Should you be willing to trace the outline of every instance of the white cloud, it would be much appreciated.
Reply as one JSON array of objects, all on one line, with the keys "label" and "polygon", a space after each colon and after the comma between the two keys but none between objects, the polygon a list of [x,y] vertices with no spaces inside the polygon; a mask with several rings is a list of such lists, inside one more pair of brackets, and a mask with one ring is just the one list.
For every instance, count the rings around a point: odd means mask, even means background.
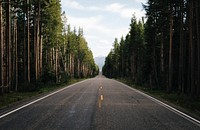
[{"label": "white cloud", "polygon": [[95,40],[99,38],[95,35],[87,34],[89,35],[84,36],[87,38],[85,39],[90,39]]},{"label": "white cloud", "polygon": [[113,12],[118,12],[122,9],[123,9],[125,5],[122,5],[118,3],[112,3],[114,4],[107,5],[105,8],[105,10]]},{"label": "white cloud", "polygon": [[[107,5],[103,6],[105,7],[90,6],[86,7],[77,2],[78,1],[72,0],[65,0],[65,1],[63,0],[64,6],[66,6],[70,8],[80,10],[97,11],[105,11],[109,12],[118,13],[121,17],[125,18],[129,18],[135,13],[137,18],[141,18],[141,16],[144,16],[144,11],[140,10],[142,9],[127,8],[126,5],[118,3],[114,3]],[[136,1],[141,3],[141,2],[145,3],[147,1],[145,0],[136,0]]]},{"label": "white cloud", "polygon": [[64,5],[65,6],[72,9],[82,10],[86,10],[93,11],[100,10],[100,8],[96,6],[92,6],[86,7],[74,0],[62,0],[62,2]]},{"label": "white cloud", "polygon": [[77,17],[67,16],[70,24],[73,26],[71,27],[84,27],[84,32],[87,31],[87,32],[90,31],[96,32],[109,33],[110,31],[110,29],[106,27],[101,24],[102,22],[102,17],[100,14],[99,16],[89,17]]},{"label": "white cloud", "polygon": [[[143,13],[141,9],[135,9],[126,4],[114,3],[103,5],[101,4],[100,6],[96,5],[89,5],[85,6],[81,4],[79,0],[62,0],[62,5],[63,9],[68,10],[66,14],[70,13],[67,16],[67,22],[70,23],[71,27],[77,27],[75,28],[81,27],[83,28],[84,34],[89,46],[93,52],[93,53],[95,57],[100,56],[106,56],[112,47],[113,41],[114,43],[114,38],[116,38],[120,39],[122,35],[125,37],[129,30],[129,23],[132,16],[135,12],[135,14],[137,18],[141,18],[141,16],[144,16],[144,11]],[[141,3],[142,2],[138,0],[135,0],[132,2],[137,1]],[[114,13],[120,16],[113,15],[113,13]],[[75,10],[75,14],[71,13]],[[146,1],[147,0],[143,0],[141,1]]]},{"label": "white cloud", "polygon": [[97,11],[102,9],[96,6],[91,6],[85,9],[92,11]]},{"label": "white cloud", "polygon": [[99,42],[105,45],[109,45],[111,43],[107,40],[103,39],[104,40],[100,40]]},{"label": "white cloud", "polygon": [[134,0],[138,3],[142,3],[144,4],[148,1],[146,0]]},{"label": "white cloud", "polygon": [[75,9],[84,9],[84,6],[83,6],[77,2],[73,0],[62,0],[63,6],[65,6]]},{"label": "white cloud", "polygon": [[88,17],[79,17],[67,16],[67,17],[69,21],[69,23],[71,23],[77,27],[79,26],[84,27],[82,26],[86,27],[85,26],[95,25],[101,21],[102,17],[103,16],[98,15],[100,16]]},{"label": "white cloud", "polygon": [[91,47],[93,51],[94,57],[102,56],[106,56],[109,52],[112,47],[112,42],[105,40],[100,40],[97,42],[98,41],[89,43],[90,48]]},{"label": "white cloud", "polygon": [[114,38],[121,38],[122,34],[124,37],[128,32],[128,27],[109,27],[104,24],[102,24],[104,20],[103,17],[104,16],[99,15],[98,16],[88,17],[80,17],[66,16],[68,17],[68,21],[71,25],[72,29],[75,25],[75,27],[83,27],[84,33],[85,38],[86,38],[91,49],[92,50],[95,57],[104,55],[103,56],[107,55],[110,50],[111,47],[112,49],[112,45],[114,41]]},{"label": "white cloud", "polygon": [[144,16],[144,11],[138,9],[128,8],[124,5],[119,3],[112,3],[114,4],[107,5],[105,8],[106,11],[117,13],[122,17],[124,18],[128,18],[132,17],[133,13],[134,15],[134,12],[137,18],[141,18],[141,16]]}]

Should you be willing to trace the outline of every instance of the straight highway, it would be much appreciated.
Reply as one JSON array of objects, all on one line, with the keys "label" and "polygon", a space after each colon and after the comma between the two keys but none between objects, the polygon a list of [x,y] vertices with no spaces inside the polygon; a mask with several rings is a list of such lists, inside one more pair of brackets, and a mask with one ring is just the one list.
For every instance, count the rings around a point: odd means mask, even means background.
[{"label": "straight highway", "polygon": [[30,102],[16,109],[0,114],[0,130],[47,130],[94,130],[200,130],[200,125],[198,121],[180,113],[175,110],[148,96],[117,81],[110,79],[108,79],[102,76],[97,76],[96,78],[88,79],[70,86],[68,86],[63,89],[46,96]]}]

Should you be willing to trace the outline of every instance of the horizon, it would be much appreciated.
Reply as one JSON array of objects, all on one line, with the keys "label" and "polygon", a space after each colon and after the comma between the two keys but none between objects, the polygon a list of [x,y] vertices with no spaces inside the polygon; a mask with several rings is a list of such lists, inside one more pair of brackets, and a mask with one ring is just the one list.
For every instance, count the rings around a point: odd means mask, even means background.
[{"label": "horizon", "polygon": [[145,16],[145,11],[143,10],[142,3],[144,4],[148,1],[146,0],[133,0],[135,1],[129,0],[125,1],[119,0],[112,0],[108,1],[104,0],[103,1],[91,0],[86,1],[82,0],[61,0],[62,7],[62,11],[65,11],[67,19],[67,24],[70,24],[72,28],[74,27],[78,28],[79,27],[83,28],[84,36],[85,37],[89,47],[93,53],[93,57],[106,57],[112,48],[113,46],[114,40],[115,38],[120,39],[123,35],[124,37],[128,34],[129,30],[129,24],[134,13],[135,15],[138,20]]}]

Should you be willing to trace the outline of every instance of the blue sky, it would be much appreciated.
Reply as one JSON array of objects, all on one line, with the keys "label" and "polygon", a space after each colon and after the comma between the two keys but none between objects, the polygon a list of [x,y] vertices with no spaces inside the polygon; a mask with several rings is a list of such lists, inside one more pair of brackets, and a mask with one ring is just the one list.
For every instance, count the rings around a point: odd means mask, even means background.
[{"label": "blue sky", "polygon": [[69,23],[73,29],[74,25],[77,29],[79,27],[83,28],[84,32],[84,36],[86,39],[88,43],[89,48],[92,50],[94,57],[103,56],[107,56],[111,49],[115,38],[116,38],[120,39],[122,35],[124,36],[128,33],[129,29],[130,19],[131,21],[132,14],[136,13],[135,14],[138,19],[145,15],[145,11],[143,10],[141,2],[146,4],[147,0],[61,0],[62,8],[62,10],[66,13],[68,25]]}]

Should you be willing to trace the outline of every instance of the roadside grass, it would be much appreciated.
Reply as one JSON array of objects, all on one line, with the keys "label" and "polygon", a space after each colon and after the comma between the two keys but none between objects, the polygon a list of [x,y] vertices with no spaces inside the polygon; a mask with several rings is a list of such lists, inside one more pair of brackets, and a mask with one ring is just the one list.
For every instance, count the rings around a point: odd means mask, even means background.
[{"label": "roadside grass", "polygon": [[142,86],[137,86],[132,84],[131,80],[127,79],[117,79],[117,80],[126,84],[132,87],[145,93],[170,105],[196,118],[200,120],[200,97],[194,97],[184,94],[180,94],[173,92],[169,94],[165,91],[163,90],[159,90],[146,87]]},{"label": "roadside grass", "polygon": [[0,96],[0,109],[4,108],[16,102],[20,101],[24,99],[27,99],[33,96],[38,94],[38,92],[10,92],[12,93],[5,94]]},{"label": "roadside grass", "polygon": [[7,107],[11,105],[20,101],[21,101],[32,98],[33,97],[37,96],[41,94],[45,94],[56,90],[62,88],[66,87],[67,86],[83,80],[85,79],[71,79],[69,82],[65,83],[49,85],[44,85],[40,87],[33,91],[21,92],[12,92],[1,95],[0,96],[0,109],[6,108]]}]

